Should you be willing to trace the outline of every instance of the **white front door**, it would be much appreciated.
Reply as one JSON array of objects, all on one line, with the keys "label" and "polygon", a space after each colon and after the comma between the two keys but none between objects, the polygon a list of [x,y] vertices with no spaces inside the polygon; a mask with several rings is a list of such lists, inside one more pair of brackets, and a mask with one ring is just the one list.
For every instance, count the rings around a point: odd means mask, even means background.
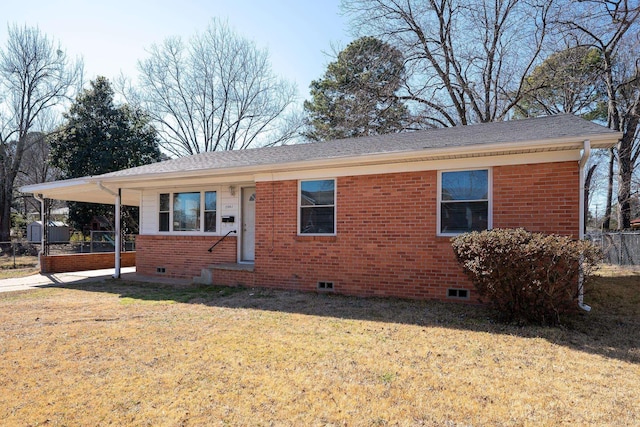
[{"label": "white front door", "polygon": [[256,196],[255,191],[255,187],[244,187],[242,190],[242,214],[241,247],[241,261],[246,262],[254,262],[255,244],[255,202]]}]

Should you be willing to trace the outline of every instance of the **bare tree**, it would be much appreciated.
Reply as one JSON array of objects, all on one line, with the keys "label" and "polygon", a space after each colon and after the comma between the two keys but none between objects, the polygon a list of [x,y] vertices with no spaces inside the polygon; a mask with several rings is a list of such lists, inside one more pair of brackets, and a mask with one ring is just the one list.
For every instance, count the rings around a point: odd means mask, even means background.
[{"label": "bare tree", "polygon": [[[32,195],[19,193],[16,189],[22,186],[46,182],[60,178],[61,175],[59,170],[51,165],[49,161],[50,144],[46,134],[41,132],[33,132],[28,135],[19,172],[14,183],[14,200],[20,208],[21,212],[24,216],[31,211],[39,211],[40,208],[39,203]],[[44,129],[52,129],[52,126]]]},{"label": "bare tree", "polygon": [[40,131],[38,120],[48,111],[58,108],[61,100],[68,99],[76,84],[80,82],[82,75],[82,62],[69,60],[60,45],[52,41],[37,28],[13,26],[8,27],[8,39],[6,49],[0,52],[0,241],[7,241],[10,237],[10,217],[14,194],[14,184],[22,163],[24,153],[29,143],[34,141],[28,136],[33,132]]},{"label": "bare tree", "polygon": [[548,19],[553,0],[499,0],[493,1],[471,0],[342,0],[342,7],[352,18],[352,23],[357,33],[377,36],[395,46],[405,55],[407,74],[405,93],[401,98],[413,104],[415,110],[421,110],[424,118],[433,126],[450,126],[504,120],[522,97],[525,79],[539,59],[548,30]]},{"label": "bare tree", "polygon": [[[630,228],[631,212],[632,177],[640,155],[640,142],[638,138],[640,119],[640,65],[638,61],[640,50],[640,5],[638,1],[620,0],[586,0],[560,10],[559,22],[565,30],[566,37],[574,39],[576,44],[588,46],[599,50],[602,60],[602,78],[606,93],[607,115],[608,124],[611,129],[622,132],[623,136],[617,147],[618,175],[618,226],[622,229]],[[616,153],[612,149],[609,164],[609,176],[607,204],[604,228],[609,228],[613,193],[613,173]]]},{"label": "bare tree", "polygon": [[289,113],[295,100],[297,91],[294,85],[276,76],[272,70],[266,49],[258,49],[255,43],[242,37],[230,29],[227,24],[218,20],[213,20],[204,33],[198,33],[186,43],[179,37],[168,38],[162,44],[151,46],[148,58],[139,62],[139,88],[129,88],[126,95],[129,101],[149,112],[160,134],[164,149],[176,157],[209,151],[241,149],[257,145],[275,145],[286,141],[297,135],[301,120]]}]

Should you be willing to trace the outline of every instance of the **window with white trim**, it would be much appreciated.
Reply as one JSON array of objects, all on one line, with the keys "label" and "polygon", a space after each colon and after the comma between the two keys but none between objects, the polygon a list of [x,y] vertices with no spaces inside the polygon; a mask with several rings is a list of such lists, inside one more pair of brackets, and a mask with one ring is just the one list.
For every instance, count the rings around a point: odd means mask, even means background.
[{"label": "window with white trim", "polygon": [[169,232],[170,216],[170,194],[166,193],[160,194],[159,201],[159,231]]},{"label": "window with white trim", "polygon": [[183,193],[173,193],[173,231],[200,231],[200,206],[201,192],[185,192]]},{"label": "window with white trim", "polygon": [[162,193],[159,196],[159,218],[158,230],[162,232],[216,232],[217,228],[217,195],[216,191],[192,191],[188,192]]},{"label": "window with white trim", "polygon": [[217,218],[216,214],[217,210],[217,193],[214,191],[208,191],[204,193],[204,232],[215,232],[216,230]]},{"label": "window with white trim", "polygon": [[324,180],[310,180],[300,181],[299,186],[299,234],[323,235],[327,234],[331,235],[335,234],[335,224],[336,220],[335,209],[335,179],[326,179]]},{"label": "window with white trim", "polygon": [[490,174],[488,168],[479,170],[445,171],[440,173],[439,187],[439,218],[438,233],[443,234],[458,234],[466,232],[490,229],[490,202],[489,198],[490,188]]}]

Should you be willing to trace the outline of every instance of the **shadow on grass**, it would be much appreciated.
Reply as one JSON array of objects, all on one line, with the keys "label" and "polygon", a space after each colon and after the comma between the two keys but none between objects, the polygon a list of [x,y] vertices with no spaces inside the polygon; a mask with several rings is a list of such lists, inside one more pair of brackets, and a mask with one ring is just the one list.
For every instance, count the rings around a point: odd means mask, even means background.
[{"label": "shadow on grass", "polygon": [[510,335],[526,338],[542,338],[559,345],[586,352],[633,363],[640,364],[640,275],[630,275],[614,277],[597,277],[589,289],[585,299],[593,308],[590,313],[579,313],[564,318],[563,326],[554,328],[546,327],[510,325],[498,322],[494,313],[488,307],[443,302],[402,300],[390,298],[364,298],[259,288],[240,288],[199,285],[179,286],[118,280],[90,281],[50,285],[54,287],[115,294],[127,301],[169,301],[219,307],[273,311],[308,315],[392,323],[412,324],[427,327],[435,327]]}]

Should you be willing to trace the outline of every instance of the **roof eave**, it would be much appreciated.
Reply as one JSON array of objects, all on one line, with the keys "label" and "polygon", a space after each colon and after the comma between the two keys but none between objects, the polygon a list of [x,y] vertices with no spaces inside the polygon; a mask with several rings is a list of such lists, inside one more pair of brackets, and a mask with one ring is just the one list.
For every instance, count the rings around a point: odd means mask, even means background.
[{"label": "roof eave", "polygon": [[[135,175],[109,176],[101,175],[23,186],[19,190],[26,193],[43,194],[49,198],[65,194],[69,197],[67,189],[75,189],[87,191],[100,191],[98,182],[112,188],[143,188],[146,182],[162,180],[191,180],[211,177],[216,178],[248,176],[259,174],[328,168],[384,164],[486,156],[497,156],[505,154],[528,153],[539,151],[582,150],[584,140],[589,140],[593,148],[612,148],[623,135],[619,132],[606,132],[606,133],[541,140],[525,141],[510,143],[495,143],[470,146],[449,147],[436,149],[429,148],[407,151],[371,153],[364,155],[354,155],[259,165],[252,165],[224,168],[203,168],[186,171],[160,172]],[[135,194],[129,195],[130,203],[135,203]]]},{"label": "roof eave", "polygon": [[[24,186],[18,189],[24,193],[39,194],[46,198],[53,199],[81,202],[96,203],[113,204],[115,200],[115,196],[111,193],[101,189],[98,183],[102,181],[97,177],[85,177],[60,181],[48,182]],[[129,189],[122,192],[121,199],[123,205],[134,206],[139,206],[139,191]]]},{"label": "roof eave", "polygon": [[398,152],[392,152],[372,153],[365,155],[334,157],[282,163],[244,166],[225,168],[204,168],[187,171],[161,172],[137,175],[102,177],[103,182],[111,184],[136,182],[160,179],[187,179],[195,177],[212,176],[216,177],[253,174],[268,172],[279,172],[328,167],[343,167],[382,164],[392,162],[422,161],[432,159],[455,158],[499,155],[503,153],[526,152],[545,150],[549,151],[573,149],[582,149],[584,140],[590,140],[592,148],[612,148],[623,134],[609,132],[582,138],[570,137],[551,140],[527,141],[509,144],[500,143],[486,144],[475,147],[466,146],[437,149],[427,149]]},{"label": "roof eave", "polygon": [[92,176],[87,177],[77,178],[58,181],[54,181],[35,184],[26,185],[19,188],[19,191],[23,193],[39,194],[55,189],[59,189],[67,187],[72,187],[80,185],[96,183]]}]

